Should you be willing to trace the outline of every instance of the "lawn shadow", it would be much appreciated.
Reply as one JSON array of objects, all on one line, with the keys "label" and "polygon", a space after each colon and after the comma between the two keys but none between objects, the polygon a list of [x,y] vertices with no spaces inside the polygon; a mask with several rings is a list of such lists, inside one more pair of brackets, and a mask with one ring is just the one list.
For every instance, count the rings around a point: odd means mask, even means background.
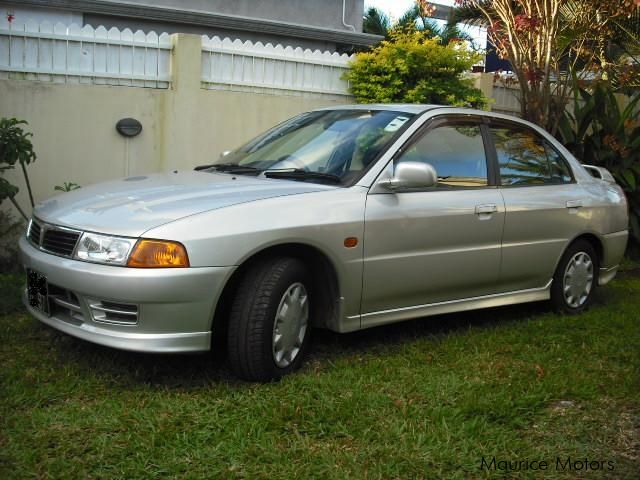
[{"label": "lawn shadow", "polygon": [[[38,328],[44,336],[49,338],[50,348],[56,351],[56,357],[59,362],[75,364],[83,371],[88,371],[122,387],[148,386],[181,390],[192,390],[222,383],[243,386],[234,376],[229,367],[224,354],[220,352],[187,355],[183,354],[150,354],[124,351],[97,345],[66,335],[43,325]],[[320,363],[355,353],[372,351],[394,344],[406,344],[421,338],[443,336],[474,327],[486,327],[526,321],[532,317],[552,312],[548,302],[536,302],[420,318],[345,334],[340,334],[325,330],[314,330],[308,359]],[[609,292],[600,288],[594,300],[596,306],[606,304]]]},{"label": "lawn shadow", "polygon": [[539,315],[551,312],[551,308],[547,302],[530,303],[437,315],[419,318],[344,334],[340,334],[325,330],[316,331],[311,351],[311,356],[320,358],[340,355],[344,353],[363,352],[393,344],[401,344],[411,342],[417,339],[428,337],[440,337],[474,327],[490,327],[496,325],[525,321],[532,316]]}]

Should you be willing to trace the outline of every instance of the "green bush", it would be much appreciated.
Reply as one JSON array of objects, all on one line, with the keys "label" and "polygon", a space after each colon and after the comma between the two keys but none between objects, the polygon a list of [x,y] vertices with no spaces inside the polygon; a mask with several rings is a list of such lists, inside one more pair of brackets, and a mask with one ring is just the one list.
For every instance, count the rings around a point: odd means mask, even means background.
[{"label": "green bush", "polygon": [[610,86],[604,82],[599,82],[589,89],[576,87],[572,114],[567,110],[560,124],[559,139],[582,163],[604,167],[608,169],[625,192],[629,203],[631,237],[636,247],[640,246],[640,121],[638,115],[638,108],[640,104],[640,92],[636,92],[625,106],[621,108]]},{"label": "green bush", "polygon": [[350,83],[350,91],[355,96],[358,103],[427,103],[474,107],[479,108],[486,106],[487,100],[478,89],[474,88],[472,80],[463,77],[480,58],[478,54],[468,49],[464,43],[451,43],[445,46],[440,45],[437,38],[428,38],[428,34],[412,28],[392,31],[390,40],[384,41],[370,51],[357,54],[355,59],[345,77]]},{"label": "green bush", "polygon": [[[14,169],[16,164],[20,165],[28,191],[29,198],[31,207],[35,206],[30,182],[26,167],[37,159],[30,138],[32,134],[23,130],[22,125],[27,125],[26,121],[13,118],[0,118],[0,174],[6,171]],[[8,198],[26,221],[28,217],[25,212],[16,201],[15,197],[19,191],[18,187],[10,183],[7,179],[0,177],[0,203]]]}]

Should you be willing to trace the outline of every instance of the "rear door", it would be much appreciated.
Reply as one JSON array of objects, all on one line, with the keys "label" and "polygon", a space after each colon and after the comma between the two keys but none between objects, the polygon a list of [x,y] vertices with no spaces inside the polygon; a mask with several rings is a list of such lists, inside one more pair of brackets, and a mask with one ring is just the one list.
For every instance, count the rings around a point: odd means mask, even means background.
[{"label": "rear door", "polygon": [[485,132],[480,119],[469,116],[454,117],[438,117],[412,138],[393,160],[394,165],[407,161],[430,163],[435,168],[439,178],[437,186],[428,189],[391,192],[373,188],[367,199],[365,218],[364,265],[362,312],[363,326],[392,319],[397,311],[422,305],[490,294],[494,291],[499,275],[501,240],[505,209],[501,195],[495,185],[495,174],[485,152],[484,142]]},{"label": "rear door", "polygon": [[575,182],[567,162],[549,141],[533,129],[518,123],[492,119],[489,129],[497,158],[500,189],[504,199],[506,211],[502,250],[502,263],[499,287],[501,291],[510,291],[544,287],[552,277],[559,258],[569,242],[577,233],[584,230],[589,210],[582,187]]}]

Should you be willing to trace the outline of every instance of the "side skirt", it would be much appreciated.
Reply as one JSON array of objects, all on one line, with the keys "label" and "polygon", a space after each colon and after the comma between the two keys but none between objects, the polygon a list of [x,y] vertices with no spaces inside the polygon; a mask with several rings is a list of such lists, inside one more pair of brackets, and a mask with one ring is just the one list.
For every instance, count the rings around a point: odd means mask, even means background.
[{"label": "side skirt", "polygon": [[[361,315],[360,329],[364,329],[401,321],[411,319],[448,313],[487,308],[522,303],[546,300],[550,299],[550,290],[552,279],[544,287],[469,298],[401,308],[368,313]],[[356,316],[345,319],[352,326]]]}]

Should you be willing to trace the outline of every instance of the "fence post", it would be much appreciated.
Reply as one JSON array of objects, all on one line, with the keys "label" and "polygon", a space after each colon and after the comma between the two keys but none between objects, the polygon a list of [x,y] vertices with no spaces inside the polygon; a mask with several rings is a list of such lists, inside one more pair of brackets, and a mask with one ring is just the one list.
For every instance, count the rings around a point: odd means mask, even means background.
[{"label": "fence post", "polygon": [[162,171],[171,170],[188,163],[188,159],[198,158],[196,147],[199,143],[195,137],[196,129],[192,128],[193,114],[199,107],[198,102],[201,86],[201,37],[197,35],[183,34],[172,34],[171,39],[172,44],[171,65],[171,90],[165,98],[160,121],[163,122],[161,135],[160,162]]}]

